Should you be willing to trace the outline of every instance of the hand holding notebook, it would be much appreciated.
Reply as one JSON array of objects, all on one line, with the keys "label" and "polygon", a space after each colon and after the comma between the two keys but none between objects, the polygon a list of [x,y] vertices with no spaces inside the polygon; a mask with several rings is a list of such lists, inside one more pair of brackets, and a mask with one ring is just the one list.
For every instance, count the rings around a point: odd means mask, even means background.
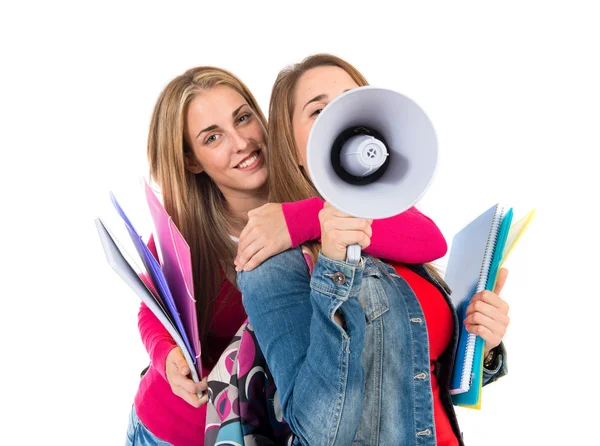
[{"label": "hand holding notebook", "polygon": [[463,322],[466,317],[466,310],[474,295],[484,290],[494,290],[499,269],[531,220],[534,211],[530,212],[526,217],[511,227],[513,209],[505,210],[501,205],[494,205],[456,234],[452,242],[445,280],[452,291],[451,297],[457,312],[460,326],[458,351],[450,385],[450,390],[454,404],[467,407],[480,408],[484,352],[485,343],[481,337],[468,332]]},{"label": "hand holding notebook", "polygon": [[[174,223],[148,185],[144,181],[146,197],[156,230],[155,238],[159,251],[160,264],[137,232],[112,193],[111,198],[114,206],[126,227],[139,256],[137,263],[130,253],[125,252],[122,246],[101,220],[97,219],[96,224],[107,259],[113,268],[128,284],[149,308],[166,329],[179,347],[188,366],[193,381],[198,382],[203,378],[200,357],[201,351],[199,339],[192,276],[191,256],[189,247]],[[144,268],[139,268],[140,259]]]},{"label": "hand holding notebook", "polygon": [[466,310],[466,315],[464,323],[468,332],[479,336],[485,340],[484,358],[488,352],[500,344],[506,332],[509,322],[508,314],[509,306],[506,301],[502,299],[502,290],[509,272],[505,269],[498,270],[497,279],[495,284],[493,290],[485,290],[473,296]]}]

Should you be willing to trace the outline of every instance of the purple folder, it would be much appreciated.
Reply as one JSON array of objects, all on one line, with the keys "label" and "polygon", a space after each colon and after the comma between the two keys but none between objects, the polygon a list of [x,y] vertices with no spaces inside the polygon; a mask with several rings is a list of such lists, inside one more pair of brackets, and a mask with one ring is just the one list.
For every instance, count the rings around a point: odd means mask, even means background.
[{"label": "purple folder", "polygon": [[176,328],[184,342],[187,349],[192,354],[197,368],[201,373],[201,368],[196,364],[194,352],[191,347],[176,304],[173,298],[167,281],[164,275],[160,265],[134,228],[129,219],[119,204],[112,192],[110,193],[111,199],[118,213],[124,222],[137,251],[141,258],[162,300],[165,304],[171,318],[174,322]]},{"label": "purple folder", "polygon": [[[184,342],[175,326],[168,316],[164,308],[160,306],[153,293],[147,286],[147,282],[143,281],[140,276],[136,271],[131,261],[131,256],[122,247],[98,217],[95,222],[107,260],[110,265],[127,284],[131,287],[162,324],[172,337],[181,350],[184,357],[190,369],[193,382],[199,382],[200,379],[195,368],[193,360]],[[197,397],[201,398],[203,396],[200,392]]]},{"label": "purple folder", "polygon": [[[193,348],[193,354],[200,364],[201,349],[198,330],[196,303],[194,292],[190,247],[146,181],[144,182],[146,197],[156,231],[157,242],[161,258],[162,268],[172,294],[173,299],[180,313],[184,328]],[[202,375],[201,367],[198,365],[198,373]]]}]

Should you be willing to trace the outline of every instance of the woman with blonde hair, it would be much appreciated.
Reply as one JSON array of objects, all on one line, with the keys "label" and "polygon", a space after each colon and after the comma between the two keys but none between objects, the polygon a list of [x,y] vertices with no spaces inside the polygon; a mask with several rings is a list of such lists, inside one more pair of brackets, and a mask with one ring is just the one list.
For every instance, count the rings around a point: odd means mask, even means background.
[{"label": "woman with blonde hair", "polygon": [[[202,369],[206,376],[246,318],[239,293],[232,284],[235,280],[236,243],[248,221],[248,215],[256,215],[260,222],[268,221],[268,237],[262,223],[246,231],[252,241],[238,269],[250,269],[264,256],[276,254],[292,246],[292,241],[307,242],[301,216],[311,215],[316,220],[318,212],[310,200],[287,204],[285,213],[281,204],[268,203],[266,121],[252,93],[237,77],[223,69],[205,66],[191,69],[171,81],[160,94],[152,115],[148,138],[148,155],[151,179],[160,187],[165,208],[190,246],[199,335],[202,347]],[[206,396],[200,399],[196,396],[207,389],[206,379],[199,383],[193,382],[180,349],[152,312],[142,303],[139,313],[139,331],[152,363],[141,380],[131,413],[127,444],[174,444],[179,445],[204,444]],[[402,225],[419,226],[423,240],[408,240],[402,236],[393,257],[399,260],[424,257],[431,259],[446,251],[446,246],[438,227],[424,216],[415,214],[415,218],[403,219],[393,224],[393,230],[402,233]],[[153,239],[148,244],[156,255]]]},{"label": "woman with blonde hair", "polygon": [[[315,445],[385,444],[404,445],[452,445],[463,444],[449,392],[449,379],[456,353],[459,323],[444,282],[429,264],[386,263],[365,254],[358,266],[345,262],[347,245],[356,243],[367,246],[360,230],[366,232],[364,220],[351,217],[325,204],[319,215],[322,243],[307,244],[312,260],[308,266],[301,250],[289,250],[268,260],[254,271],[238,273],[238,283],[248,317],[277,387],[283,416],[302,444]],[[349,63],[333,55],[317,54],[281,71],[273,87],[269,113],[269,200],[276,202],[306,200],[318,195],[306,169],[306,147],[311,128],[320,111],[330,102],[345,91],[367,85],[366,79]],[[508,324],[508,306],[498,297],[508,273],[502,268],[495,291],[475,294],[464,321],[468,330],[481,336],[486,342],[484,384],[491,382],[506,373],[502,340]],[[414,229],[405,226],[408,238]]]}]

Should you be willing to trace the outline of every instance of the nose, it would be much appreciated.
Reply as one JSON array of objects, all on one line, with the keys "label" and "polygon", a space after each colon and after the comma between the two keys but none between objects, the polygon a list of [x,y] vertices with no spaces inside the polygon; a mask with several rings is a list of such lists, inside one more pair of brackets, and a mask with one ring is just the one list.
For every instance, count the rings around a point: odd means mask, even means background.
[{"label": "nose", "polygon": [[237,153],[242,152],[247,149],[250,144],[250,140],[242,133],[235,129],[232,133],[234,151]]}]

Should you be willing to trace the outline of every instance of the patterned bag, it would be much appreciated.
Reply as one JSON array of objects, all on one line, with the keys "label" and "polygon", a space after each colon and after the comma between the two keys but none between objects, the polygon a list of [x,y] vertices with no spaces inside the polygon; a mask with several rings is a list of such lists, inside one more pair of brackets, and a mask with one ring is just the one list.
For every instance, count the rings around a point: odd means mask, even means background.
[{"label": "patterned bag", "polygon": [[[207,404],[207,413],[205,437],[205,446],[254,446],[273,445],[292,446],[296,438],[283,418],[277,390],[274,381],[250,324],[246,320],[223,353],[208,377],[209,400]],[[302,245],[302,251],[311,275],[314,266],[310,252]]]},{"label": "patterned bag", "polygon": [[246,321],[240,328],[208,377],[209,402],[207,404],[207,412],[205,446],[223,445],[232,446],[293,445],[294,436],[287,423],[283,420],[277,390],[258,344],[252,328]]}]

